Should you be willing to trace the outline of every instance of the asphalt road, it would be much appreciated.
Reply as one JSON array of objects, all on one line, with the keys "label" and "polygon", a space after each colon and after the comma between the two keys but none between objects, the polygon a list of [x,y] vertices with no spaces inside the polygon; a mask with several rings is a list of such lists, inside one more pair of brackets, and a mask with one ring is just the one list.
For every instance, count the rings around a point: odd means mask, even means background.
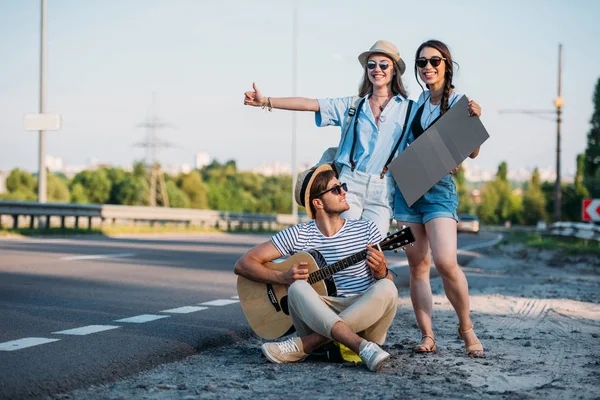
[{"label": "asphalt road", "polygon": [[[232,271],[233,263],[251,246],[266,240],[269,236],[216,234],[208,235],[125,238],[88,237],[64,239],[46,238],[0,239],[0,398],[36,398],[112,380],[196,353],[207,347],[218,346],[251,335],[250,330],[236,298],[236,278]],[[497,235],[483,232],[479,235],[459,235],[459,249],[489,245]],[[387,254],[398,273],[397,283],[404,286],[407,282],[408,270],[402,254]]]}]

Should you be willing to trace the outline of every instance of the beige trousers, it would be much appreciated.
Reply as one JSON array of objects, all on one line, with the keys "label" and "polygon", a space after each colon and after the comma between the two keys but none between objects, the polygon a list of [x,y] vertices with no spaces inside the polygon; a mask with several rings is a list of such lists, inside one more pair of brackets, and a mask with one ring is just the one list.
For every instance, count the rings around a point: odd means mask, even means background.
[{"label": "beige trousers", "polygon": [[293,283],[288,290],[288,298],[291,318],[299,336],[302,337],[314,332],[331,339],[331,330],[334,324],[340,321],[345,323],[357,334],[367,340],[380,344],[384,343],[388,330],[396,314],[398,294],[395,284],[390,279],[383,279],[376,282],[360,295],[344,298],[318,295],[308,282],[300,280]]}]

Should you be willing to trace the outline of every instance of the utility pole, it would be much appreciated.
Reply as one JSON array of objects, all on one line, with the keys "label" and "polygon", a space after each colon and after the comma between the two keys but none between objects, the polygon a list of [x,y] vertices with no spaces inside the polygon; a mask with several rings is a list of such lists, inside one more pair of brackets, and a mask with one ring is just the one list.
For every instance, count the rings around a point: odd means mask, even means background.
[{"label": "utility pole", "polygon": [[[45,114],[46,90],[46,21],[47,5],[46,0],[41,0],[41,26],[40,79],[39,114]],[[45,134],[44,130],[39,130],[39,163],[38,186],[38,203],[45,203],[47,198],[47,179],[45,155]]]},{"label": "utility pole", "polygon": [[149,182],[149,205],[154,206],[161,205],[165,207],[170,207],[170,205],[163,172],[157,156],[158,149],[162,148],[175,147],[173,144],[159,139],[156,134],[157,130],[162,128],[171,127],[171,125],[163,122],[158,119],[156,111],[156,97],[154,92],[153,95],[152,106],[150,116],[145,122],[139,123],[137,127],[146,128],[146,141],[137,143],[133,146],[146,148],[146,165]]},{"label": "utility pole", "polygon": [[[294,193],[297,179],[296,141],[297,111],[292,111],[292,164],[291,168],[292,174],[292,189],[291,193],[292,205],[292,214],[296,223],[298,218],[298,206],[296,202]],[[297,9],[294,5],[293,14],[293,39],[292,50],[293,76],[292,80],[293,84],[292,89],[292,96],[297,97]]]},{"label": "utility pole", "polygon": [[562,76],[562,44],[559,44],[558,73],[558,94],[554,101],[554,104],[556,108],[557,122],[557,131],[556,154],[556,175],[554,199],[554,221],[561,221],[561,199],[562,195],[561,186],[561,164],[560,160],[561,154],[561,112],[564,105],[564,100],[561,96]]},{"label": "utility pole", "polygon": [[558,93],[554,101],[555,110],[499,110],[499,113],[503,114],[507,114],[511,113],[520,114],[538,115],[543,114],[556,114],[557,131],[556,142],[556,178],[554,188],[554,221],[556,222],[561,220],[561,207],[562,203],[561,199],[562,195],[561,184],[561,163],[560,159],[561,155],[561,126],[562,120],[561,116],[563,107],[565,102],[561,95],[562,87],[562,44],[559,44],[558,71]]}]

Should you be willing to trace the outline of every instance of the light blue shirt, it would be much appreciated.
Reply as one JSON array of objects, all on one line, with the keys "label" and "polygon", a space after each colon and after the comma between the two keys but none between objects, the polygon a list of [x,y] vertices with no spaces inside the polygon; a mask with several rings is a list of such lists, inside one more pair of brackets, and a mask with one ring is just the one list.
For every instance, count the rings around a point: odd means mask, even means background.
[{"label": "light blue shirt", "polygon": [[[430,90],[425,90],[420,96],[417,102],[418,107],[424,104],[424,109],[421,118],[421,126],[426,130],[431,124],[434,120],[440,116],[440,105],[433,106],[430,102]],[[448,101],[449,107],[452,107],[463,95],[453,91],[450,95]]]},{"label": "light blue shirt", "polygon": [[[356,130],[357,138],[353,157],[358,171],[374,175],[380,175],[388,159],[393,148],[399,139],[404,125],[407,108],[410,101],[398,94],[390,100],[381,114],[379,128],[377,126],[367,98],[357,115],[358,123]],[[318,99],[320,110],[314,114],[316,125],[320,127],[329,126],[340,126],[343,133],[345,128],[344,124],[349,109],[352,105],[353,97]],[[351,125],[348,130],[345,141],[341,144],[340,155],[337,161],[344,166],[351,168],[350,154],[354,137],[354,121],[350,120]],[[409,132],[408,128],[394,157],[397,156],[397,152],[405,148]],[[413,112],[417,109],[413,105]],[[391,176],[389,170],[386,175]]]}]

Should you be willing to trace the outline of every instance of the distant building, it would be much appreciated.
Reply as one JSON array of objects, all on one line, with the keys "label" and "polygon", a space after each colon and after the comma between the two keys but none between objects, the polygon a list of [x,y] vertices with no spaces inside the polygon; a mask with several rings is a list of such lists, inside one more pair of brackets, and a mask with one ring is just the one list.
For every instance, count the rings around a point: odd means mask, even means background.
[{"label": "distant building", "polygon": [[46,155],[46,166],[50,172],[62,172],[63,168],[63,159],[59,157],[55,157],[51,155]]},{"label": "distant building", "polygon": [[270,163],[264,163],[260,165],[256,168],[251,171],[254,173],[259,174],[267,176],[287,175],[291,174],[291,169],[290,165],[282,163],[277,161]]},{"label": "distant building", "polygon": [[195,156],[195,167],[196,169],[200,169],[207,165],[211,162],[211,159],[209,154],[205,152],[197,152]]},{"label": "distant building", "polygon": [[6,181],[10,173],[10,171],[0,171],[0,194],[3,194],[7,192],[6,183]]}]

